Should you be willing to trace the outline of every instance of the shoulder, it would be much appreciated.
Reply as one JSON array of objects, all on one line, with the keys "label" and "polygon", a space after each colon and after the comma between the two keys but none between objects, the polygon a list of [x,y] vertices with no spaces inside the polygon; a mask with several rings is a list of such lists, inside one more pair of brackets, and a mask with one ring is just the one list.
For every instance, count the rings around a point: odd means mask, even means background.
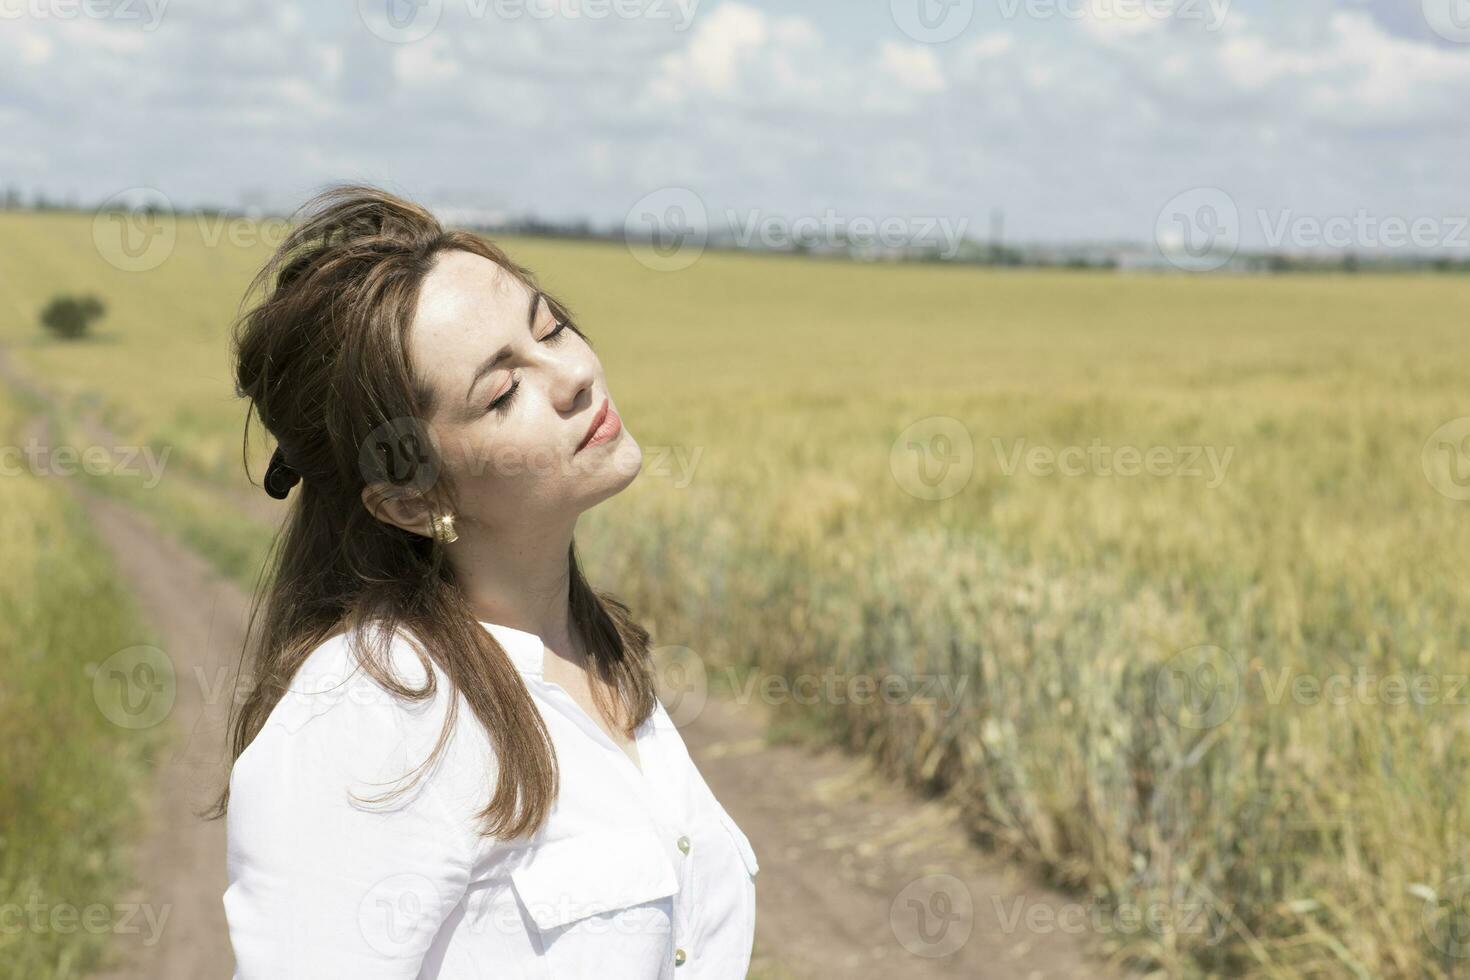
[{"label": "shoulder", "polygon": [[[466,889],[475,862],[493,844],[481,840],[476,814],[494,788],[488,757],[459,739],[472,728],[462,713],[442,751],[433,755],[452,693],[445,678],[408,643],[396,639],[378,650],[392,680],[412,692],[435,673],[435,694],[415,701],[381,684],[350,637],[331,637],[309,652],[263,726],[233,764],[226,818],[228,885],[223,901],[242,976],[388,975],[387,943],[398,967],[422,959],[440,921]],[[422,927],[394,918],[403,901],[414,902]]]},{"label": "shoulder", "polygon": [[[307,655],[254,739],[234,764],[231,795],[258,786],[278,790],[284,773],[293,773],[299,781],[373,797],[403,787],[468,799],[470,785],[485,791],[493,780],[492,749],[471,709],[443,671],[411,636],[401,631],[390,637],[381,632],[368,636],[344,631],[322,642]],[[432,677],[433,690],[416,696],[412,692],[423,691]],[[433,750],[445,741],[437,757]]]},{"label": "shoulder", "polygon": [[[378,715],[402,724],[436,715],[441,718],[455,692],[447,676],[408,634],[401,630],[390,637],[380,630],[370,633],[349,630],[333,635],[311,650],[291,678],[266,723],[295,731],[330,713],[339,716]],[[412,691],[424,688],[432,676],[435,690],[424,697],[407,696],[390,688],[389,683]]]}]

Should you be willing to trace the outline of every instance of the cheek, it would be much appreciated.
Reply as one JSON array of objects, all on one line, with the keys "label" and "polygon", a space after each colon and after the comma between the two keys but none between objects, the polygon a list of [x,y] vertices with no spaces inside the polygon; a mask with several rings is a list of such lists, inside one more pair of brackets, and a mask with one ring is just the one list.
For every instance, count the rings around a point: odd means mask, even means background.
[{"label": "cheek", "polygon": [[497,501],[512,503],[537,497],[540,490],[564,477],[566,466],[556,445],[536,424],[526,422],[513,426],[501,426],[491,438],[469,429],[459,437],[451,455],[446,452],[446,465],[454,479],[464,506],[480,509]]}]

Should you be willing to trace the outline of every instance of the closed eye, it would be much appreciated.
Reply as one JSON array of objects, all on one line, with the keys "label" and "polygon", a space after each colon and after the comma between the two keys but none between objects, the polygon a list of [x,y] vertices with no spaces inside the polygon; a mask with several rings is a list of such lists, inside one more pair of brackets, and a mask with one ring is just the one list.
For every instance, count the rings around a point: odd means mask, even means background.
[{"label": "closed eye", "polygon": [[[503,415],[508,409],[513,398],[520,386],[520,380],[518,376],[506,392],[490,404],[489,409]],[[561,343],[564,339],[564,332],[567,326],[566,321],[558,321],[554,330],[541,339],[542,343],[553,345]]]},{"label": "closed eye", "polygon": [[513,382],[509,389],[501,396],[490,403],[489,409],[501,414],[508,410],[510,404],[520,385],[520,381],[518,377]]}]

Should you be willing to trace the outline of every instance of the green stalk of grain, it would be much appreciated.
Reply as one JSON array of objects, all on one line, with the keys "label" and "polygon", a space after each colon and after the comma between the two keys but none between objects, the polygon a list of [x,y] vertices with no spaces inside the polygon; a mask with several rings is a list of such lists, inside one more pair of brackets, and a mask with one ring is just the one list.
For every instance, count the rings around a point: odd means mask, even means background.
[{"label": "green stalk of grain", "polygon": [[[0,772],[0,901],[8,911],[0,938],[0,976],[53,979],[82,977],[103,963],[112,929],[98,929],[95,907],[104,907],[103,926],[117,925],[131,874],[128,846],[150,787],[148,759],[159,747],[159,729],[125,730],[111,722],[94,697],[93,671],[120,647],[149,642],[132,605],[78,503],[58,485],[8,456],[0,521],[5,560],[0,579],[0,742],[6,748]],[[21,447],[31,412],[0,390],[0,446]]]},{"label": "green stalk of grain", "polygon": [[[1466,705],[1451,698],[1470,646],[1469,507],[1436,491],[1423,470],[1426,442],[1439,425],[1465,415],[1466,282],[1452,277],[1308,276],[1262,279],[1123,276],[865,265],[709,254],[681,274],[655,274],[612,245],[506,242],[569,300],[595,338],[619,404],[651,467],[625,495],[588,515],[579,533],[595,578],[629,598],[663,643],[693,647],[722,686],[770,677],[938,674],[966,684],[948,711],[918,704],[784,703],[777,723],[866,751],[893,775],[961,802],[969,829],[1106,909],[1126,903],[1167,913],[1158,929],[1092,929],[1106,950],[1175,975],[1451,977],[1465,964],[1440,944],[1469,861]],[[95,258],[89,217],[1,215],[0,232],[16,243],[0,291],[17,360],[67,393],[92,394],[129,434],[175,450],[179,466],[238,492],[238,404],[230,397],[224,332],[244,284],[267,250],[217,243],[185,221],[169,261],[147,274],[123,274]],[[162,515],[249,585],[265,534],[191,481],[166,479],[155,491],[114,488]],[[1203,730],[1178,725],[1157,683],[1184,649],[1217,646],[1240,664],[1244,696],[1226,720]],[[956,419],[968,436],[970,475],[957,495],[936,502],[907,493],[891,464],[899,433],[930,415]],[[1090,467],[1073,476],[1029,466],[1027,452],[1095,446],[1214,450],[1217,469],[1131,477]],[[26,339],[45,297],[81,279],[107,302],[109,338],[67,349]],[[1438,701],[1395,705],[1303,697],[1294,684],[1359,672],[1440,679]],[[1184,928],[1178,917],[1200,906],[1205,930]],[[176,369],[159,385],[159,356]]]}]

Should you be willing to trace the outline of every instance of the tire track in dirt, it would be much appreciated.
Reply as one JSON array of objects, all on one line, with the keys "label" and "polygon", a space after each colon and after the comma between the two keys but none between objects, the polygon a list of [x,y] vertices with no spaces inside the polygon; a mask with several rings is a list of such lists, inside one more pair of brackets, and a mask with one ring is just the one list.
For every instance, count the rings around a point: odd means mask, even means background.
[{"label": "tire track in dirt", "polygon": [[[838,977],[867,980],[973,977],[1036,980],[1110,975],[1101,962],[1087,959],[1078,936],[1056,929],[1027,931],[1027,913],[1057,922],[1068,899],[1031,882],[1013,867],[970,846],[955,810],[935,801],[924,801],[872,774],[868,763],[839,751],[766,744],[764,708],[712,697],[695,719],[680,728],[693,757],[714,791],[751,839],[760,857],[756,947],[751,976],[770,978]],[[233,960],[221,900],[226,884],[225,823],[198,817],[227,777],[225,727],[248,616],[248,598],[241,589],[129,506],[69,482],[175,667],[177,694],[169,721],[175,738],[157,766],[147,829],[136,850],[137,888],[127,899],[169,911],[160,941],[152,947],[118,938],[119,965],[101,975],[107,980],[197,980],[231,977]],[[45,440],[44,419],[38,416],[29,431]],[[105,432],[94,426],[87,433],[106,446]],[[120,636],[119,649],[137,641]],[[0,377],[15,372],[0,362]]]},{"label": "tire track in dirt", "polygon": [[176,696],[170,720],[176,732],[172,748],[157,766],[149,827],[139,847],[137,866],[141,895],[134,899],[171,909],[162,940],[156,946],[125,949],[126,965],[102,975],[109,980],[230,978],[234,968],[222,901],[226,885],[225,822],[198,817],[227,779],[226,724],[248,611],[245,597],[234,584],[220,577],[198,556],[177,545],[124,505],[88,492],[87,507],[92,521],[174,665]]},{"label": "tire track in dirt", "polygon": [[1027,930],[1027,915],[1042,923],[1065,923],[1069,899],[1030,880],[1020,869],[969,844],[956,807],[922,799],[876,775],[868,762],[841,751],[767,742],[765,708],[712,698],[696,719],[680,729],[701,772],[758,851],[757,966],[779,965],[776,976],[881,980],[896,978],[978,978],[1044,980],[1116,976],[1101,961],[1088,958],[1076,934],[1055,926]]},{"label": "tire track in dirt", "polygon": [[[273,499],[259,487],[250,485],[248,481],[228,485],[213,481],[187,466],[175,464],[168,469],[170,478],[219,501],[266,527],[278,526],[287,512],[288,502]],[[63,402],[55,393],[38,384],[17,367],[4,346],[0,346],[0,382],[29,400],[59,408]],[[70,421],[87,441],[87,446],[114,448],[126,446],[129,442],[109,430],[94,411],[69,412]],[[46,440],[36,444],[49,450],[54,440],[48,436]],[[173,447],[151,447],[160,453]],[[21,442],[23,446],[31,443],[31,434]],[[31,433],[42,431],[34,428]]]},{"label": "tire track in dirt", "polygon": [[[121,901],[146,908],[146,920],[162,924],[156,937],[149,928],[114,934],[109,967],[97,975],[104,980],[196,980],[231,977],[234,968],[222,902],[226,882],[225,824],[199,817],[226,781],[226,723],[248,610],[244,595],[198,556],[180,546],[129,507],[82,486],[76,479],[52,476],[79,496],[91,524],[174,668],[173,705],[164,722],[170,729],[165,749],[153,762],[142,836],[130,849],[136,884]],[[43,447],[53,445],[44,416],[30,420],[25,433]],[[119,636],[115,649],[136,645],[138,637]],[[99,651],[99,661],[113,651]]]}]

